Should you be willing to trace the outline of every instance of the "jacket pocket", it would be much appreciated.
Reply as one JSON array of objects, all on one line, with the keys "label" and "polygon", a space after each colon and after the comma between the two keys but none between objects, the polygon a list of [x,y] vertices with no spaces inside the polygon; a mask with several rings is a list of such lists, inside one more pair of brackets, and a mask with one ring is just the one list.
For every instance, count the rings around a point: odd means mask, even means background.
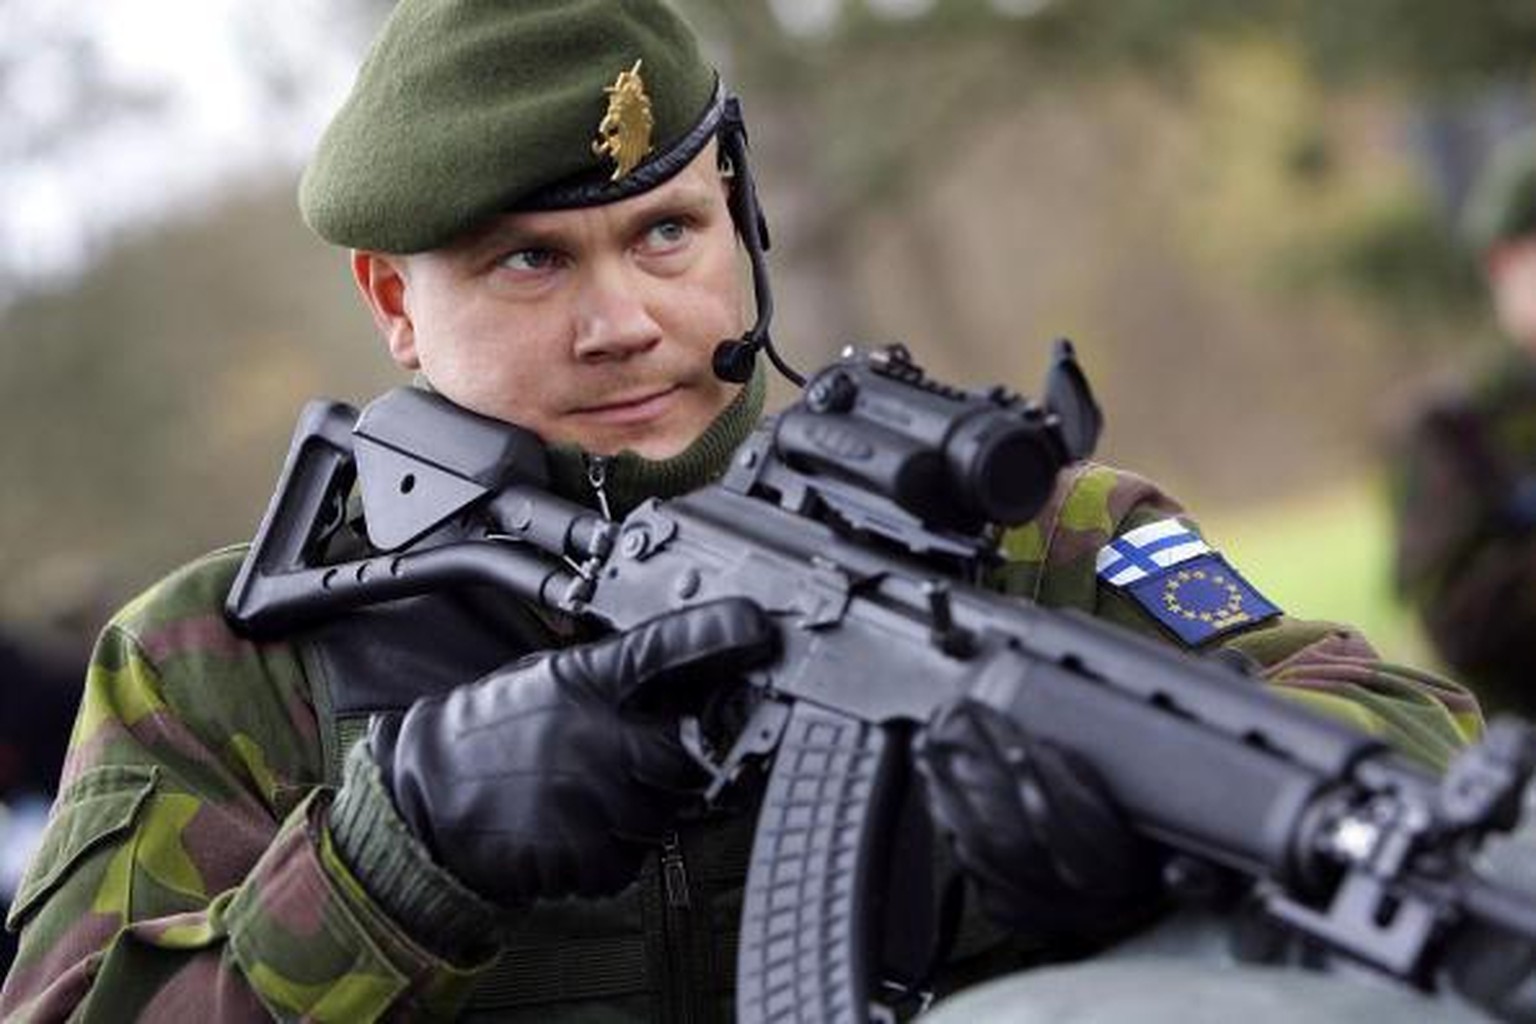
[{"label": "jacket pocket", "polygon": [[56,803],[49,824],[21,882],[5,923],[7,930],[16,931],[28,916],[67,876],[81,857],[131,830],[141,808],[153,790],[159,769],[151,766],[109,765],[89,770],[72,782]]}]

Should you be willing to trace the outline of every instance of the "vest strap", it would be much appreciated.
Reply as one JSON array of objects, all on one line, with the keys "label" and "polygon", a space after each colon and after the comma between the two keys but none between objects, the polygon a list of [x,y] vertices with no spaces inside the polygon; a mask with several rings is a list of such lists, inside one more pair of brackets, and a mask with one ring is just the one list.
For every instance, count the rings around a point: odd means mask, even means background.
[{"label": "vest strap", "polygon": [[650,993],[655,989],[647,968],[645,936],[638,934],[579,939],[564,939],[555,945],[539,947],[508,947],[478,981],[468,1003],[474,1009],[501,1009],[545,1003],[602,999]]}]

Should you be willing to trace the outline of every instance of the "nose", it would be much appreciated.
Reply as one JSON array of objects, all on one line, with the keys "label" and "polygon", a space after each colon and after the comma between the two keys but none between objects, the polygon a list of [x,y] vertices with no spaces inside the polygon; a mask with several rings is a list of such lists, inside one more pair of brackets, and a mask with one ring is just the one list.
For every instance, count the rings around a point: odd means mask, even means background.
[{"label": "nose", "polygon": [[647,309],[641,285],[620,260],[602,262],[594,265],[577,298],[575,355],[583,363],[599,363],[632,358],[656,346],[661,339],[661,328]]}]

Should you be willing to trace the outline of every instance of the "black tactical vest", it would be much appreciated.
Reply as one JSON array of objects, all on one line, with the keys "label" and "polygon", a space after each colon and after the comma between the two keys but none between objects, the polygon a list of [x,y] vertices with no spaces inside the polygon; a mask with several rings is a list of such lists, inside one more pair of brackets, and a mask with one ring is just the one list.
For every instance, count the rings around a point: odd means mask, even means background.
[{"label": "black tactical vest", "polygon": [[[475,987],[466,1019],[555,1022],[569,1020],[701,1022],[729,1020],[735,970],[736,927],[754,817],[745,807],[679,829],[647,859],[637,883],[612,899],[541,904],[525,914],[497,962]],[[530,651],[563,645],[577,638],[574,630],[491,593],[471,593],[411,599],[367,610],[310,634],[300,646],[320,717],[329,784],[339,784],[345,751],[361,736],[372,712],[403,709],[413,700],[479,678]]]}]

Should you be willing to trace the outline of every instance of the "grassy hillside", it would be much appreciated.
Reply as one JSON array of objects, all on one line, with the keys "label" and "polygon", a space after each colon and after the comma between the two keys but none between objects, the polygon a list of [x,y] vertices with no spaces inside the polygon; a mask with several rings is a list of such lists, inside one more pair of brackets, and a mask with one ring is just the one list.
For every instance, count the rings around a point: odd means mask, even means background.
[{"label": "grassy hillside", "polygon": [[1391,531],[1383,486],[1375,479],[1361,479],[1255,509],[1227,509],[1201,513],[1202,525],[1209,536],[1259,589],[1291,614],[1301,617],[1334,619],[1355,624],[1367,634],[1387,658],[1429,668],[1439,668],[1410,612],[1395,601],[1391,585]]}]

